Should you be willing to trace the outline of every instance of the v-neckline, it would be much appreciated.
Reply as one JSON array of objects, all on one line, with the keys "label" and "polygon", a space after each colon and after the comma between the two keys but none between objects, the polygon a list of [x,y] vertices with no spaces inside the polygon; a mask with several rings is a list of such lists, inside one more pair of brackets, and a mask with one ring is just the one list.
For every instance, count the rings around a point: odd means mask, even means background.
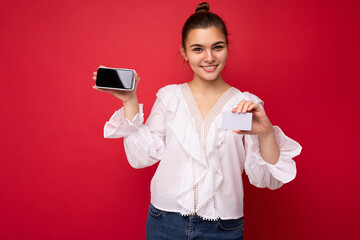
[{"label": "v-neckline", "polygon": [[223,92],[216,102],[207,113],[204,119],[199,108],[199,106],[195,99],[195,98],[188,83],[185,83],[185,85],[189,94],[188,94],[190,98],[187,99],[192,102],[189,103],[194,107],[193,112],[196,116],[193,116],[202,122],[204,122],[208,120],[208,118],[213,117],[215,118],[218,114],[218,109],[223,107],[223,105],[230,99],[225,99],[227,95],[227,93],[232,91],[233,87],[228,88],[227,90]]},{"label": "v-neckline", "polygon": [[185,84],[180,85],[181,90],[185,101],[188,108],[189,113],[192,117],[194,121],[194,126],[199,138],[199,143],[205,154],[207,153],[206,148],[207,134],[214,122],[217,117],[222,111],[224,107],[228,102],[235,95],[240,91],[235,88],[231,87],[225,91],[222,95],[217,101],[208,113],[204,120],[202,117],[200,111],[193,95],[190,88],[187,83],[183,83]]}]

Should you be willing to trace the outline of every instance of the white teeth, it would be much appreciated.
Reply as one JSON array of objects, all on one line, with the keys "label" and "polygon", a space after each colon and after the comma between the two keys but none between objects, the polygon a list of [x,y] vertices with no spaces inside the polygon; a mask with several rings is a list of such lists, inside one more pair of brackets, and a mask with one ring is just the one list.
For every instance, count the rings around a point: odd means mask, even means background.
[{"label": "white teeth", "polygon": [[215,66],[211,66],[209,67],[202,67],[205,68],[207,70],[211,70],[215,68]]}]

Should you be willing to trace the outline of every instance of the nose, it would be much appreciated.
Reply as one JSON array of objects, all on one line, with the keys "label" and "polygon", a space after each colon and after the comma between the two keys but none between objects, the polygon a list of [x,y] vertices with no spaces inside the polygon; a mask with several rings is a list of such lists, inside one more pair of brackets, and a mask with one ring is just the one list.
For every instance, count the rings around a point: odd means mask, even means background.
[{"label": "nose", "polygon": [[209,63],[211,63],[215,61],[215,57],[212,51],[211,50],[207,50],[206,52],[205,61]]}]

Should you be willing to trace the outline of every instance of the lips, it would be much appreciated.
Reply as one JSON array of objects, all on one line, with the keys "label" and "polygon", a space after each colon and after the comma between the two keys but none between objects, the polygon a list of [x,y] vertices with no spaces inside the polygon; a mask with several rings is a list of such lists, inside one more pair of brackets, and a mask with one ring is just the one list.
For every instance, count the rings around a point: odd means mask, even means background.
[{"label": "lips", "polygon": [[207,72],[211,72],[215,71],[218,65],[211,65],[207,66],[199,66]]}]

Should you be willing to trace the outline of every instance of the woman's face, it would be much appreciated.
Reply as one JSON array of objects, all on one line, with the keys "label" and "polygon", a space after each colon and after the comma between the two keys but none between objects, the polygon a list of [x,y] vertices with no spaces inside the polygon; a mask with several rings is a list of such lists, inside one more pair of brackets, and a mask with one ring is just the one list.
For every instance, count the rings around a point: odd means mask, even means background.
[{"label": "woman's face", "polygon": [[190,66],[194,72],[194,80],[201,80],[212,81],[216,80],[221,79],[221,72],[224,67],[227,58],[228,50],[226,42],[226,37],[218,28],[214,27],[209,28],[194,29],[189,32],[186,42],[186,50],[181,47],[180,46],[180,50],[184,57],[186,61],[188,61]]}]

